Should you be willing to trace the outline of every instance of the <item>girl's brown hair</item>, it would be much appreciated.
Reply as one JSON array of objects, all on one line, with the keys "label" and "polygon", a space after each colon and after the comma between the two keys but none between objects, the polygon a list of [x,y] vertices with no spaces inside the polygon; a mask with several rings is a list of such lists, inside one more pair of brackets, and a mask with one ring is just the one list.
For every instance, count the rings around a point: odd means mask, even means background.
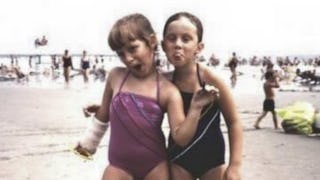
[{"label": "girl's brown hair", "polygon": [[138,13],[134,13],[136,14],[131,14],[124,17],[118,20],[113,26],[109,34],[108,41],[109,46],[112,50],[117,51],[121,49],[127,42],[137,40],[137,39],[142,40],[151,48],[150,40],[150,36],[151,34],[155,34],[155,32],[151,25],[150,21],[143,15]]},{"label": "girl's brown hair", "polygon": [[190,20],[190,22],[196,26],[197,32],[198,41],[201,42],[202,42],[203,32],[203,27],[201,22],[199,18],[192,14],[187,12],[179,12],[175,14],[169,17],[170,18],[166,21],[163,32],[163,36],[164,38],[167,32],[167,29],[170,23],[183,17],[184,17]]}]

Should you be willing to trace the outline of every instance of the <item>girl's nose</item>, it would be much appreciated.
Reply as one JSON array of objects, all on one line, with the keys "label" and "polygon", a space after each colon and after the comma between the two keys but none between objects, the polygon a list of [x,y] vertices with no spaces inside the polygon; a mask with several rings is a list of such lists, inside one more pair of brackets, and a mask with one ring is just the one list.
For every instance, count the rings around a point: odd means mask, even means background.
[{"label": "girl's nose", "polygon": [[182,46],[182,40],[179,38],[177,38],[175,42],[175,47],[178,48]]}]

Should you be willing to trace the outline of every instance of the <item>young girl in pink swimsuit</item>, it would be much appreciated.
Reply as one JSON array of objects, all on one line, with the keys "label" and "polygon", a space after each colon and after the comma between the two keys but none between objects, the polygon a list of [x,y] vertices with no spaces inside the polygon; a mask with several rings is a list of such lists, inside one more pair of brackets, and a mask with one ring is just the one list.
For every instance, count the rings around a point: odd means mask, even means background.
[{"label": "young girl in pink swimsuit", "polygon": [[140,179],[151,180],[165,180],[169,179],[169,171],[166,153],[165,140],[161,127],[164,112],[168,114],[171,135],[175,142],[182,146],[187,145],[194,135],[200,118],[201,109],[214,99],[214,92],[210,91],[200,90],[193,96],[190,110],[185,118],[183,110],[183,104],[181,96],[177,88],[156,70],[155,57],[157,46],[157,41],[155,33],[150,23],[147,18],[140,14],[132,14],[119,19],[112,28],[108,40],[109,45],[117,54],[126,67],[124,68],[114,68],[110,73],[107,80],[101,105],[95,115],[92,128],[88,132],[88,136],[80,141],[75,150],[81,153],[85,152],[94,153],[96,147],[103,135],[109,123],[111,127],[109,149],[109,164],[104,172],[103,179],[124,180]]}]

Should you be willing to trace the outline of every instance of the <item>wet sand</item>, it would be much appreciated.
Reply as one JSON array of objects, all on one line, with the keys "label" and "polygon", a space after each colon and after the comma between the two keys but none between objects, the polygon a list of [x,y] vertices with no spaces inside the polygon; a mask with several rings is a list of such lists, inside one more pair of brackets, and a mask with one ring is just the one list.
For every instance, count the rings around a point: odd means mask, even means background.
[{"label": "wet sand", "polygon": [[[0,87],[0,144],[0,179],[13,180],[89,180],[100,179],[103,171],[107,164],[107,146],[109,135],[108,131],[92,161],[85,161],[68,151],[69,146],[74,144],[83,133],[88,121],[81,113],[81,107],[91,102],[100,102],[103,86],[102,84],[85,88],[81,85],[66,89],[62,86],[52,89],[22,86],[18,87]],[[272,119],[270,114],[262,121],[260,130],[255,130],[252,126],[255,120],[261,111],[263,98],[262,90],[258,88],[246,90],[245,83],[240,81],[243,87],[236,87],[233,91],[244,130],[244,147],[242,172],[244,180],[286,180],[316,180],[320,179],[320,136],[287,135],[281,130],[277,131],[273,129]],[[276,92],[276,106],[281,107],[298,100],[304,100],[312,103],[320,109],[320,93],[300,92]],[[223,122],[222,127],[227,141],[226,127]],[[167,133],[168,127],[165,122],[162,129]],[[227,160],[229,155],[227,150]]]}]

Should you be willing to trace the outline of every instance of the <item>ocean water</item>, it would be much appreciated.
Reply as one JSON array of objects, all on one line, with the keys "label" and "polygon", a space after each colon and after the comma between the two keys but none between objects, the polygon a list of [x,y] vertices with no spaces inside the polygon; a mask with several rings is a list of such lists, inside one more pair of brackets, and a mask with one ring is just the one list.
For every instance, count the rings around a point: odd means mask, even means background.
[{"label": "ocean water", "polygon": [[[37,58],[32,58],[31,68],[30,65],[28,56],[18,57],[18,63],[23,73],[30,74],[28,82],[24,80],[19,81],[13,78],[10,80],[2,78],[9,76],[0,74],[0,87],[25,87],[58,89],[61,88],[66,88],[61,65],[59,69],[53,72],[54,76],[52,75],[51,66],[51,56],[42,56],[40,64]],[[238,75],[237,85],[233,88],[231,88],[233,93],[242,94],[263,93],[262,85],[264,81],[263,80],[261,70],[261,66],[256,66],[242,65],[237,67]],[[89,75],[89,83],[85,84],[82,76],[80,72],[80,56],[73,56],[73,63],[75,70],[72,70],[70,75],[73,76],[68,87],[69,88],[80,89],[99,86],[103,86],[105,82],[98,79],[92,74]],[[216,74],[222,78],[229,87],[231,87],[230,78],[231,74],[229,68],[222,65],[215,67],[210,67]],[[119,66],[124,66],[117,56],[105,55],[103,57],[104,61],[103,65],[105,70],[108,72],[114,67]],[[303,87],[298,83],[281,82],[281,87],[284,89],[301,89],[308,90],[309,87]],[[10,67],[11,61],[10,57],[6,57],[0,56],[0,64],[2,64]],[[315,68],[309,66],[301,67],[300,68],[305,70],[306,69]],[[92,62],[94,62],[96,56],[90,56]],[[320,67],[316,68],[317,76],[320,72]],[[164,71],[167,71],[168,69],[164,66]],[[315,89],[320,89],[320,84]],[[173,69],[172,65],[169,70],[174,70]],[[100,61],[100,56],[97,57]]]},{"label": "ocean water", "polygon": [[[61,63],[59,69],[52,72],[51,68],[52,64],[51,56],[42,56],[41,61],[36,57],[32,58],[31,64],[28,56],[17,57],[17,63],[15,58],[13,62],[15,67],[18,63],[18,65],[24,74],[28,74],[28,82],[24,79],[18,81],[15,77],[15,75],[9,74],[0,74],[0,87],[26,87],[49,88],[58,88],[65,87],[64,79],[63,74],[63,69]],[[98,83],[104,83],[103,81],[97,80],[93,74],[89,75],[89,84],[84,84],[82,76],[80,72],[80,56],[74,56],[72,61],[73,61],[74,70],[71,70],[70,76],[72,76],[69,87],[72,88],[80,88],[90,86],[90,84]],[[109,55],[105,55],[107,56],[102,56],[105,62],[101,63],[101,56],[98,56],[99,66],[104,66],[106,71],[110,70],[116,66],[123,66],[120,60],[115,56]],[[11,67],[11,58],[2,56],[0,59],[0,64]],[[95,56],[90,57],[91,61],[91,68],[95,60]]]}]

